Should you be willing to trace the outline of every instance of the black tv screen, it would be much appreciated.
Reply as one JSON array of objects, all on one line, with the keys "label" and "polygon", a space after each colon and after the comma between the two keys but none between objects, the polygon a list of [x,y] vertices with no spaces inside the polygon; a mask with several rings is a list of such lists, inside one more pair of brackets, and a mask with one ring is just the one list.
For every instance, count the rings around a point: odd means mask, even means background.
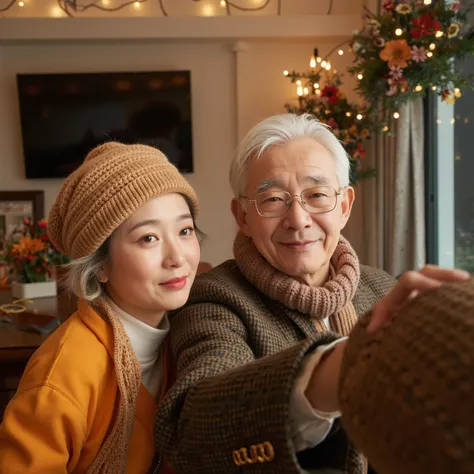
[{"label": "black tv screen", "polygon": [[138,143],[150,145],[162,150],[182,173],[193,172],[193,156],[191,110],[191,88],[189,71],[167,71],[165,72],[58,74],[19,74],[17,77],[26,178],[50,178],[67,176],[79,166],[92,148],[104,142],[113,140],[125,143]]}]

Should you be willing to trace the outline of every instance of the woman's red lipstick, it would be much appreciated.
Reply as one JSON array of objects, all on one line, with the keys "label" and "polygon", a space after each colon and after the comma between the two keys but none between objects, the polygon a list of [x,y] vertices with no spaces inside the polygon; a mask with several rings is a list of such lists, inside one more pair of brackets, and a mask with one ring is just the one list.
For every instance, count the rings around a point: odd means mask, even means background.
[{"label": "woman's red lipstick", "polygon": [[182,289],[186,285],[188,276],[184,276],[182,277],[174,278],[165,282],[159,284],[162,286],[168,289],[173,290],[178,290]]}]

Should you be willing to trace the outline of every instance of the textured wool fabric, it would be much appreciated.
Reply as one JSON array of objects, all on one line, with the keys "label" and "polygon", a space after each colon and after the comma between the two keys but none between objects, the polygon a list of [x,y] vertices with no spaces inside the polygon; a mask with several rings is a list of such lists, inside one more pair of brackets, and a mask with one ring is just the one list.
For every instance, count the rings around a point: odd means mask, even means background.
[{"label": "textured wool fabric", "polygon": [[348,241],[341,236],[338,244],[331,259],[331,265],[330,280],[321,287],[311,287],[283,273],[268,263],[257,250],[251,238],[246,237],[243,233],[239,232],[234,243],[234,250],[235,260],[240,270],[250,283],[270,298],[283,304],[289,308],[310,316],[317,330],[321,332],[327,330],[324,320],[330,317],[330,326],[341,335],[348,335],[357,320],[357,315],[351,302],[356,292],[360,277],[360,270],[358,258]]},{"label": "textured wool fabric", "polygon": [[135,211],[152,198],[171,193],[179,193],[189,198],[197,215],[198,203],[194,190],[181,175],[175,166],[170,163],[164,154],[155,148],[143,145],[129,145],[113,142],[109,142],[96,147],[87,156],[83,164],[65,180],[53,205],[48,220],[48,233],[54,244],[64,253],[74,259],[90,255],[111,235],[113,231]]},{"label": "textured wool fabric", "polygon": [[[235,261],[230,260],[196,278],[187,305],[170,315],[170,334],[178,366],[177,381],[158,408],[155,435],[159,450],[179,473],[206,474],[233,474],[247,471],[256,474],[302,474],[289,432],[289,406],[292,390],[304,357],[318,346],[334,341],[339,335],[326,330],[319,332],[308,315],[287,307],[282,303],[271,299],[250,283],[240,271]],[[349,474],[366,474],[367,468],[365,460],[351,445],[337,420],[329,436],[308,454],[307,469],[338,469]],[[359,283],[352,302],[358,315],[362,315],[391,290],[396,280],[381,271],[361,265]],[[270,441],[275,451],[275,459],[270,462],[237,467],[234,463],[233,451]]]},{"label": "textured wool fabric", "polygon": [[344,425],[350,437],[364,453],[379,474],[465,474],[474,473],[474,280],[447,285],[419,296],[402,307],[395,316],[391,325],[372,336],[365,331],[370,317],[363,318],[354,329],[347,345],[340,382],[340,398]]}]

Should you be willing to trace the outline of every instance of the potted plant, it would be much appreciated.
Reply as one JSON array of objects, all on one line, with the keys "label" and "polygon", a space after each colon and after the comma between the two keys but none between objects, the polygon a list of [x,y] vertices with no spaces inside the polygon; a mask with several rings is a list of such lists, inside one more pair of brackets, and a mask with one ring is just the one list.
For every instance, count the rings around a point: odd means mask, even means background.
[{"label": "potted plant", "polygon": [[44,219],[37,222],[25,219],[22,225],[12,236],[6,247],[5,253],[1,259],[10,267],[12,286],[12,295],[17,298],[23,299],[53,296],[57,294],[57,281],[53,278],[55,266],[68,263],[69,259],[58,250],[50,240],[47,234],[47,223]]}]

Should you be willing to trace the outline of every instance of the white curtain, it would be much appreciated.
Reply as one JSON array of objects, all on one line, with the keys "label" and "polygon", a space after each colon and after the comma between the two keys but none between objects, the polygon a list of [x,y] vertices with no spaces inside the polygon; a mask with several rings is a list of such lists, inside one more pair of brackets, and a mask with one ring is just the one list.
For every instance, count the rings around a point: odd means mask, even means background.
[{"label": "white curtain", "polygon": [[352,216],[344,233],[352,243],[359,255],[361,262],[385,270],[396,277],[407,270],[421,268],[425,263],[425,226],[424,149],[423,102],[420,98],[403,105],[399,110],[400,118],[392,121],[392,133],[375,136],[366,160],[368,165],[375,168],[377,176],[356,186],[356,202]]}]

